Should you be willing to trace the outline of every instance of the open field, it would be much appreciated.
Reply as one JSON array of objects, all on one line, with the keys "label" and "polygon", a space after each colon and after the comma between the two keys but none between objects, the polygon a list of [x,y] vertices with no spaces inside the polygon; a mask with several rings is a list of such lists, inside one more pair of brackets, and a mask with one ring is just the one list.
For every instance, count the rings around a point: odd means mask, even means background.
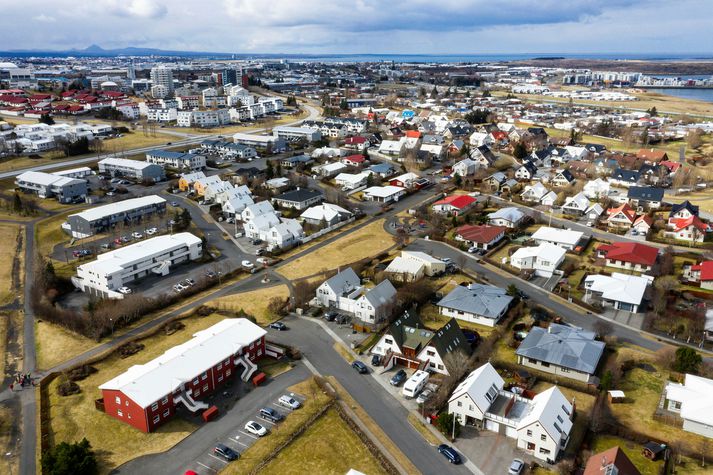
[{"label": "open field", "polygon": [[36,241],[36,248],[40,255],[45,256],[49,255],[57,244],[68,242],[72,239],[68,234],[63,231],[61,227],[62,223],[66,221],[68,215],[80,211],[83,207],[72,207],[74,208],[40,221],[36,225],[36,231],[35,235]]},{"label": "open field", "polygon": [[[306,397],[302,407],[298,410],[290,413],[288,417],[281,423],[273,427],[269,436],[262,439],[243,452],[239,460],[226,466],[222,473],[229,474],[250,473],[265,459],[274,453],[276,449],[286,441],[313,416],[331,400],[330,396],[322,392],[314,379],[309,379],[289,388],[290,391]],[[278,467],[285,466],[281,462]],[[301,439],[297,438],[295,443]],[[289,446],[284,450],[289,450]]]},{"label": "open field", "polygon": [[378,462],[359,438],[342,419],[335,409],[331,409],[322,416],[300,436],[279,453],[277,457],[261,470],[264,475],[274,474],[297,475],[309,473],[316,474],[343,474],[352,469],[371,475],[385,474],[386,473]]},{"label": "open field", "polygon": [[7,408],[3,406],[0,406],[0,450],[4,456],[1,458],[4,459],[0,463],[0,469],[4,473],[9,474],[20,473],[18,468],[19,462],[18,458],[15,453],[16,449],[16,442],[12,438],[12,425],[10,421],[16,416]]},{"label": "open field", "polygon": [[[21,225],[9,223],[0,223],[0,260],[3,264],[0,268],[0,306],[11,302],[15,296],[12,290],[12,281],[13,261],[18,251],[18,238],[20,234],[24,229]],[[22,257],[22,248],[20,248],[20,257]],[[23,267],[20,265],[20,272],[23,272]]]},{"label": "open field", "polygon": [[206,304],[215,308],[236,311],[242,310],[249,315],[254,316],[258,324],[264,325],[275,320],[278,317],[269,312],[268,307],[271,299],[275,298],[286,299],[289,295],[289,291],[286,285],[278,285],[258,290],[221,297]]},{"label": "open field", "polygon": [[369,257],[373,257],[394,245],[391,236],[383,229],[384,220],[380,219],[352,233],[318,249],[313,252],[279,268],[279,273],[289,279],[296,279],[332,269]]},{"label": "open field", "polygon": [[58,325],[43,321],[36,321],[35,326],[35,336],[38,368],[49,369],[76,355],[85,352],[100,343],[72,332]]},{"label": "open field", "polygon": [[186,327],[170,335],[160,332],[140,341],[146,346],[142,351],[123,359],[114,354],[93,365],[98,371],[78,383],[82,393],[64,397],[58,395],[57,388],[61,381],[61,376],[54,380],[47,389],[49,395],[50,431],[51,442],[55,444],[64,441],[76,441],[86,437],[99,454],[100,468],[103,473],[124,462],[144,454],[161,452],[167,450],[189,434],[196,428],[195,424],[181,419],[173,419],[152,434],[145,434],[95,409],[94,400],[100,396],[99,385],[125,371],[133,365],[146,363],[169,349],[190,339],[194,333],[210,326],[226,317],[216,314],[205,317],[192,317],[180,320]]},{"label": "open field", "polygon": [[[574,100],[574,104],[583,104],[616,109],[633,110],[644,111],[655,106],[659,114],[687,115],[689,114],[713,116],[713,103],[682,98],[650,92],[632,94],[640,100],[634,101],[599,101],[578,99]],[[528,94],[516,94],[515,96],[521,99],[531,102],[554,102],[569,103],[569,98],[560,98],[548,96]],[[501,91],[500,95],[506,95],[507,93]]]}]

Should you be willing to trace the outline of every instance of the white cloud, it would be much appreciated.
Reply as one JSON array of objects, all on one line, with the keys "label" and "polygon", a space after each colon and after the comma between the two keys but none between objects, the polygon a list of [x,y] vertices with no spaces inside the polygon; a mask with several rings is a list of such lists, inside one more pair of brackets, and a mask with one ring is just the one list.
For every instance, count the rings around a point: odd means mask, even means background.
[{"label": "white cloud", "polygon": [[108,9],[119,15],[147,19],[155,19],[163,17],[167,14],[168,10],[166,5],[156,0],[131,0],[127,1],[117,0],[106,0],[102,3],[107,3]]},{"label": "white cloud", "polygon": [[53,17],[45,14],[41,14],[34,17],[33,16],[33,20],[41,22],[49,23],[56,22],[56,19]]}]

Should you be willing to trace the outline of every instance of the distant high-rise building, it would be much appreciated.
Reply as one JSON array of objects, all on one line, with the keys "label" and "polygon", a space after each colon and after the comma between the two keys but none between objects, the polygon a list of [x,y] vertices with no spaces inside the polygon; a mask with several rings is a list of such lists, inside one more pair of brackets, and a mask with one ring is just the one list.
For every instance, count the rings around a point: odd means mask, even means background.
[{"label": "distant high-rise building", "polygon": [[154,86],[159,85],[165,87],[167,95],[171,95],[174,91],[173,76],[172,70],[164,66],[159,66],[151,69],[150,76]]},{"label": "distant high-rise building", "polygon": [[127,66],[127,79],[132,80],[136,79],[135,67],[133,61]]},{"label": "distant high-rise building", "polygon": [[221,84],[224,85],[228,84],[235,85],[242,85],[242,69],[224,69],[221,73]]}]

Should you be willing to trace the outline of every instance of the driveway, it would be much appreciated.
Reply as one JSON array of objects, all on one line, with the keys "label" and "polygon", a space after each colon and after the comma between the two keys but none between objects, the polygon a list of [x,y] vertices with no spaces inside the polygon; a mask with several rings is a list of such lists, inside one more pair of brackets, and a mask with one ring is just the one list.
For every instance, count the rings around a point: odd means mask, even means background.
[{"label": "driveway", "polygon": [[506,474],[512,460],[518,458],[528,463],[537,460],[516,447],[516,440],[494,432],[485,430],[478,430],[473,427],[463,427],[455,445],[458,450],[476,464],[485,475],[501,475]]}]

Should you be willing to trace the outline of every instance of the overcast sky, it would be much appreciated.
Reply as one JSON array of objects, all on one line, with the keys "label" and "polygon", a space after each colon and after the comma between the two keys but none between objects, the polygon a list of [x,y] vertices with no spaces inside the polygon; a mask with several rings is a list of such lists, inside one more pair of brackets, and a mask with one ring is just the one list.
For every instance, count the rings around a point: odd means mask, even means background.
[{"label": "overcast sky", "polygon": [[558,53],[628,52],[633,53],[713,53],[713,1],[707,0],[327,0],[4,0],[0,20],[0,50],[23,49],[59,50],[86,47],[94,43],[106,49],[134,46],[178,50],[247,53],[388,53],[421,54]]}]

